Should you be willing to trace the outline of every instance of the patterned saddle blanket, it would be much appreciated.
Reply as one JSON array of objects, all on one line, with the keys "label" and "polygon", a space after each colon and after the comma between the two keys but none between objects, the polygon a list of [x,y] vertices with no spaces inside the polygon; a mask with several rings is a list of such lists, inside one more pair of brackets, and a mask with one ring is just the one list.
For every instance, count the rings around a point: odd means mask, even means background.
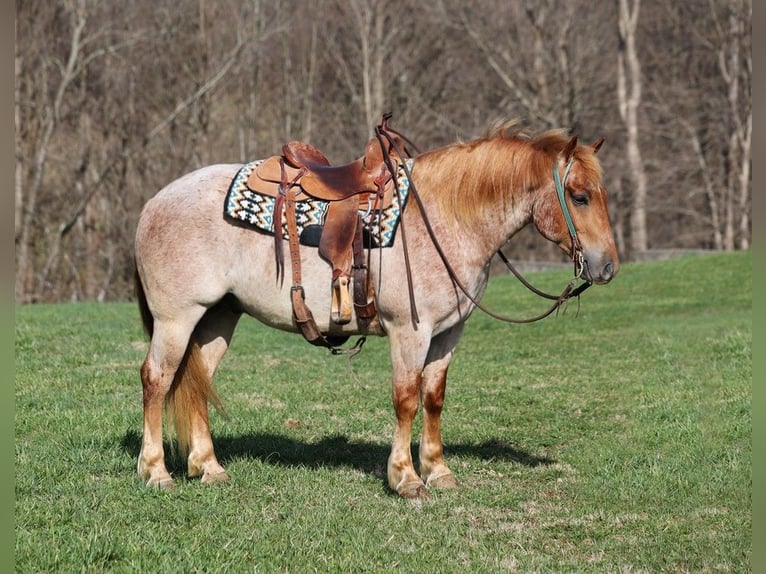
[{"label": "patterned saddle blanket", "polygon": [[[267,160],[255,160],[244,165],[234,177],[226,195],[224,212],[227,217],[247,224],[257,229],[273,235],[275,231],[274,227],[276,198],[251,189],[247,184],[253,172]],[[359,214],[365,226],[365,243],[377,247],[390,247],[393,243],[399,223],[409,195],[410,183],[406,173],[412,169],[413,159],[407,159],[407,172],[400,163],[397,174],[398,192],[391,194],[391,202],[378,209],[372,209],[372,202],[366,210],[360,207]],[[302,243],[317,246],[316,241],[310,237],[324,224],[330,202],[310,197],[295,204],[298,233]],[[282,221],[282,238],[289,239],[286,215],[283,206]]]}]

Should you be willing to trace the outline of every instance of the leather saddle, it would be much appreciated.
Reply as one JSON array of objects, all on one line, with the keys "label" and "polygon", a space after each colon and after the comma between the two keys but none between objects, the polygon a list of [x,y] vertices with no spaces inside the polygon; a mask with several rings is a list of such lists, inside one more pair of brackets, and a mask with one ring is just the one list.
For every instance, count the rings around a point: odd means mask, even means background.
[{"label": "leather saddle", "polygon": [[304,335],[311,343],[322,338],[303,300],[300,272],[299,242],[311,244],[311,240],[297,237],[295,204],[312,199],[327,202],[326,215],[321,229],[317,230],[315,225],[304,230],[319,236],[317,244],[319,254],[332,268],[332,301],[331,318],[334,323],[342,325],[350,322],[352,317],[352,297],[350,291],[350,280],[353,272],[354,281],[353,306],[360,321],[369,321],[376,315],[372,287],[368,282],[364,251],[364,223],[358,212],[379,211],[391,204],[395,190],[387,159],[395,170],[400,159],[393,146],[374,136],[368,143],[362,156],[345,165],[333,166],[319,149],[305,142],[291,141],[283,146],[281,156],[271,156],[255,169],[246,183],[251,190],[276,198],[274,213],[275,251],[278,278],[284,276],[282,222],[283,211],[288,231],[293,281],[292,295],[294,313]]}]

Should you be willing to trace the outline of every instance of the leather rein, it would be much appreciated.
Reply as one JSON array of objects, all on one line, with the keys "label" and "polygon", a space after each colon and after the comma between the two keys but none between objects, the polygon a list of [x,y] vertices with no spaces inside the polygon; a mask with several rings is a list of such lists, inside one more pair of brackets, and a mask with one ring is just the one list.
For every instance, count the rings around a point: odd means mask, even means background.
[{"label": "leather rein", "polygon": [[[457,276],[437,238],[425,211],[423,203],[412,177],[410,166],[406,161],[401,166],[409,180],[411,193],[419,207],[426,230],[453,283],[473,305],[494,319],[511,323],[531,323],[549,316],[571,298],[580,296],[592,283],[588,281],[576,286],[583,273],[585,264],[583,252],[565,198],[565,183],[574,161],[572,157],[568,162],[561,178],[557,165],[553,166],[553,177],[559,203],[563,212],[572,243],[572,258],[574,266],[574,276],[559,295],[548,294],[532,286],[511,263],[500,249],[497,253],[500,258],[519,281],[527,288],[538,296],[554,301],[551,307],[539,315],[523,319],[513,318],[498,314],[485,307],[469,291]],[[387,114],[380,126],[375,127],[375,134],[380,142],[386,164],[395,181],[397,172],[388,150],[393,149],[400,157],[404,157],[394,137],[389,133],[390,129],[386,127]],[[412,318],[415,327],[419,322],[415,302],[408,253],[405,242],[404,251]],[[402,221],[401,229],[404,241],[404,226]],[[390,144],[390,148],[384,145],[384,139]],[[398,132],[394,132],[397,136],[402,137]],[[398,189],[398,181],[394,188]]]}]

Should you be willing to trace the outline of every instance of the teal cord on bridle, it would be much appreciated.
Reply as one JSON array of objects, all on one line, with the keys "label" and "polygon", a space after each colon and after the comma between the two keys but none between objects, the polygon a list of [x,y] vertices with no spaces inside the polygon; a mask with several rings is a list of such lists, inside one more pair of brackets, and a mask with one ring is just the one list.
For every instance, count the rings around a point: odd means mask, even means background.
[{"label": "teal cord on bridle", "polygon": [[565,184],[570,170],[573,164],[574,158],[570,159],[565,168],[563,178],[559,176],[559,169],[554,164],[553,173],[555,186],[557,194],[565,219],[571,237],[576,237],[576,232],[571,215],[565,200]]},{"label": "teal cord on bridle", "polygon": [[568,205],[565,198],[565,186],[567,178],[574,162],[574,158],[572,156],[565,167],[563,177],[560,177],[558,167],[555,163],[552,171],[557,195],[565,220],[572,242],[572,257],[575,267],[575,279],[579,279],[584,271],[584,257]]}]

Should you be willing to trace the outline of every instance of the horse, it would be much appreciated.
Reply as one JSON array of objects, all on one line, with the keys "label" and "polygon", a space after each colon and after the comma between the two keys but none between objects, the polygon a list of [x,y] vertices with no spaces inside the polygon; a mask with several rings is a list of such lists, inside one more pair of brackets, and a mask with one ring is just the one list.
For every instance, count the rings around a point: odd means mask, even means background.
[{"label": "horse", "polygon": [[[330,268],[313,247],[300,245],[299,253],[305,300],[316,316],[317,327],[328,337],[385,336],[389,342],[395,426],[387,466],[387,483],[393,493],[405,498],[427,497],[429,490],[460,486],[445,459],[441,435],[441,423],[448,369],[468,317],[477,306],[487,286],[492,257],[518,231],[531,222],[540,234],[571,256],[587,284],[606,284],[618,274],[619,260],[607,209],[607,195],[597,154],[603,140],[587,146],[562,128],[532,134],[507,121],[474,140],[456,142],[418,154],[411,163],[410,176],[419,201],[408,203],[391,247],[368,250],[368,266],[377,314],[373,321],[352,320],[342,326],[331,321]],[[242,164],[219,164],[202,167],[170,183],[144,204],[135,235],[135,284],[142,319],[151,343],[140,369],[143,392],[143,436],[136,470],[146,485],[172,490],[174,482],[165,465],[162,427],[164,410],[174,424],[178,450],[186,460],[188,477],[200,477],[203,485],[229,480],[229,476],[216,457],[208,418],[208,404],[221,405],[212,381],[241,316],[246,314],[273,328],[298,333],[288,286],[277,279],[274,237],[228,220],[221,212],[226,192]],[[416,472],[411,451],[412,424],[422,404],[422,427]],[[411,282],[410,299],[403,292]]]}]

